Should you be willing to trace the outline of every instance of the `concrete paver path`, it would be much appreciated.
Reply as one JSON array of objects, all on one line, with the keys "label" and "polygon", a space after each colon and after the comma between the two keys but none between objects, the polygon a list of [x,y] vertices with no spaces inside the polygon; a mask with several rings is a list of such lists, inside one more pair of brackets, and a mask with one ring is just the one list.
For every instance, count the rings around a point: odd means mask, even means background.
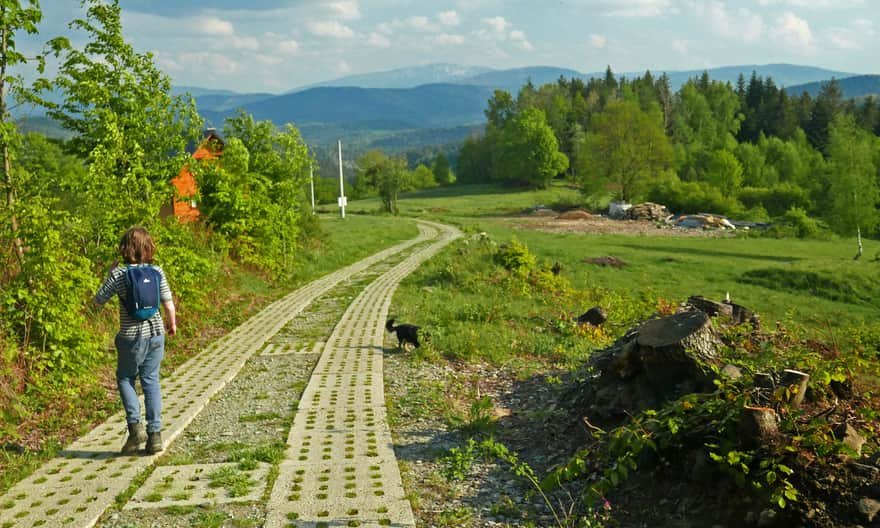
[{"label": "concrete paver path", "polygon": [[[273,303],[163,379],[163,436],[167,447],[266,341],[314,300],[340,282],[422,242],[436,241],[418,250],[370,285],[352,304],[337,325],[310,380],[288,439],[289,449],[271,496],[266,526],[290,526],[293,518],[301,526],[413,526],[412,514],[403,494],[385,415],[382,379],[382,349],[384,322],[393,291],[400,280],[455,237],[459,231],[447,226],[419,221],[419,235],[315,281]],[[117,496],[129,488],[136,477],[154,464],[157,456],[122,456],[117,453],[125,438],[124,415],[120,412],[75,442],[0,497],[0,528],[63,527],[92,527]]]}]

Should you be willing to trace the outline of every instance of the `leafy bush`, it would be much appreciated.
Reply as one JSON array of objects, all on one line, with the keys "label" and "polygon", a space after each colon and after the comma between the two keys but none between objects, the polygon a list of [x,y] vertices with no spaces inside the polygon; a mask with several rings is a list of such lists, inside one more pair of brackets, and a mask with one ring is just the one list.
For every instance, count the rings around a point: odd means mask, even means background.
[{"label": "leafy bush", "polygon": [[817,236],[820,231],[817,221],[811,218],[807,215],[806,211],[798,207],[791,207],[784,215],[784,219],[788,225],[792,227],[799,238],[809,238]]},{"label": "leafy bush", "polygon": [[535,266],[537,261],[536,257],[530,253],[527,246],[514,239],[508,243],[500,245],[495,255],[495,262],[515,275],[522,277],[527,276]]}]

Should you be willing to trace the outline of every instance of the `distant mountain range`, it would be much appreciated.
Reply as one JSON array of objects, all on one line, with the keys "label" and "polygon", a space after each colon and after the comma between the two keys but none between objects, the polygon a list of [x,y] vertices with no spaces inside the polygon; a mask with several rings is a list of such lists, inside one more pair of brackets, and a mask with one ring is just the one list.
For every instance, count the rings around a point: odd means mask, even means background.
[{"label": "distant mountain range", "polygon": [[[446,63],[436,63],[365,74],[353,75],[300,87],[289,92],[297,92],[312,88],[323,87],[396,88],[409,88],[426,84],[434,84],[457,83],[494,70],[488,67],[470,66]],[[479,84],[470,82],[463,82],[463,84]]]},{"label": "distant mountain range", "polygon": [[[283,94],[259,93],[237,93],[229,90],[198,87],[177,86],[172,89],[174,94],[189,93],[194,97],[199,111],[210,125],[221,129],[225,119],[242,109],[258,120],[270,120],[279,125],[289,122],[296,123],[309,143],[331,141],[337,137],[369,147],[373,145],[411,145],[430,140],[433,130],[447,142],[460,141],[484,123],[484,110],[495,89],[507,90],[515,96],[523,85],[530,81],[536,86],[558,81],[559,77],[587,79],[604,76],[605,72],[581,73],[570,69],[547,66],[538,66],[503,70],[450,64],[431,64],[422,66],[345,77],[295,89]],[[846,98],[880,93],[880,76],[855,74],[813,67],[787,64],[731,66],[706,70],[711,79],[735,84],[740,74],[747,80],[754,73],[764,78],[770,77],[793,95],[806,91],[815,96],[822,83],[836,77]],[[678,90],[687,80],[701,75],[704,70],[666,71],[672,90]],[[30,122],[45,131],[47,125],[32,116]],[[633,78],[646,72],[629,72],[616,75]],[[651,74],[658,78],[664,71],[656,69]]]},{"label": "distant mountain range", "polygon": [[[295,92],[318,87],[404,88],[412,88],[425,84],[449,83],[482,86],[507,90],[515,95],[530,79],[536,86],[557,81],[561,77],[587,79],[604,77],[605,72],[583,73],[572,69],[549,66],[534,66],[500,70],[489,68],[440,63],[344,77],[298,88],[290,91]],[[735,83],[741,73],[747,80],[753,72],[762,77],[772,77],[778,86],[789,86],[837,78],[851,77],[858,74],[813,67],[781,63],[777,64],[730,66],[706,69],[713,80]],[[691,70],[679,71],[658,69],[650,71],[655,78],[665,73],[669,78],[672,89],[676,90],[688,80],[701,75],[704,70]],[[633,72],[613,72],[618,76],[630,78],[644,75],[645,71]]]},{"label": "distant mountain range", "polygon": [[[840,79],[836,79],[845,98],[858,98],[873,95],[880,95],[880,75],[861,75]],[[825,80],[817,82],[813,82],[790,87],[785,90],[791,95],[800,95],[804,92],[809,93],[811,97],[816,97],[822,89],[830,80]]]}]

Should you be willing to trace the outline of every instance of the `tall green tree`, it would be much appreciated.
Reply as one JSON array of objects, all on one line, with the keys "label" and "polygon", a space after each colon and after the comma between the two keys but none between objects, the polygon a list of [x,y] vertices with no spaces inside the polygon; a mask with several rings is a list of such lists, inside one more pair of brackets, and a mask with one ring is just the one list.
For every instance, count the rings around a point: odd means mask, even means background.
[{"label": "tall green tree", "polygon": [[369,188],[377,192],[382,201],[384,211],[393,214],[399,213],[397,204],[400,192],[409,189],[411,185],[411,174],[407,169],[405,160],[401,158],[390,158],[378,150],[371,150],[360,157],[357,164],[358,168],[358,179],[363,181]]},{"label": "tall green tree", "polygon": [[490,141],[489,136],[469,136],[463,143],[459,150],[458,157],[457,172],[457,182],[466,184],[485,183],[490,181],[494,171]]},{"label": "tall green tree", "polygon": [[585,136],[578,150],[578,173],[587,192],[608,188],[620,199],[628,202],[640,197],[647,185],[653,178],[671,167],[673,156],[672,148],[663,130],[663,119],[659,109],[649,113],[641,110],[637,103],[630,101],[615,101],[608,104],[604,111],[593,115],[589,132]]},{"label": "tall green tree", "polygon": [[828,153],[828,175],[829,179],[827,217],[830,226],[838,233],[854,237],[858,230],[872,234],[880,221],[880,214],[877,209],[880,204],[880,187],[878,181],[877,153],[880,148],[880,139],[861,129],[851,115],[842,115],[835,118],[830,127],[827,149]]},{"label": "tall green tree", "polygon": [[828,146],[830,139],[830,128],[835,119],[841,112],[843,104],[843,94],[839,84],[833,77],[831,80],[823,85],[813,105],[809,120],[805,127],[805,131],[811,144],[825,155],[829,155]]},{"label": "tall green tree", "polygon": [[500,133],[498,148],[498,164],[497,171],[503,181],[540,188],[546,187],[553,178],[568,168],[569,160],[559,149],[558,143],[552,130],[548,125],[543,111],[532,107],[524,110],[509,120]]},{"label": "tall green tree", "polygon": [[[21,265],[24,255],[23,243],[19,233],[19,216],[16,210],[16,194],[20,186],[13,173],[13,158],[20,143],[20,136],[16,125],[9,112],[10,98],[20,100],[28,95],[22,76],[10,74],[10,70],[29,62],[28,58],[16,48],[16,36],[22,33],[33,34],[37,33],[37,26],[42,18],[42,12],[37,0],[28,0],[24,6],[21,1],[4,0],[0,5],[0,154],[2,158],[5,215],[0,220],[8,221],[17,265]],[[42,56],[36,58],[38,72],[43,73],[45,62]],[[5,262],[9,267],[11,262]]]},{"label": "tall green tree", "polygon": [[84,0],[85,16],[70,22],[71,29],[83,33],[88,41],[82,48],[69,47],[62,55],[54,85],[63,98],[61,104],[49,109],[48,115],[76,134],[68,146],[73,152],[89,161],[89,175],[75,189],[80,196],[88,197],[82,208],[95,242],[113,240],[125,226],[152,222],[162,205],[171,200],[171,189],[167,181],[177,173],[187,157],[186,146],[199,140],[202,123],[192,99],[170,96],[170,79],[157,68],[150,53],[139,53],[124,38],[119,0]]},{"label": "tall green tree", "polygon": [[441,152],[437,156],[432,167],[432,171],[436,184],[441,186],[449,185],[454,182],[454,177],[450,168],[449,161],[445,154]]}]

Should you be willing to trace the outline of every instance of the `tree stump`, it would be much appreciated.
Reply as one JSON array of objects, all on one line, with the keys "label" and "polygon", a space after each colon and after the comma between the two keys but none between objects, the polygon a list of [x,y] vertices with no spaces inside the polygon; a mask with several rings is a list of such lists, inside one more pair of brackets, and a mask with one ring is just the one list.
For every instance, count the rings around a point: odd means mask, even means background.
[{"label": "tree stump", "polygon": [[809,374],[799,371],[791,369],[785,369],[780,378],[780,384],[789,388],[789,402],[793,407],[797,407],[801,405],[804,399],[810,378]]},{"label": "tree stump", "polygon": [[693,390],[711,389],[713,376],[709,365],[719,365],[718,346],[719,342],[708,315],[701,311],[690,311],[675,314],[671,316],[648,321],[639,328],[637,340],[639,358],[646,376],[654,387],[664,393],[683,383],[694,385]]},{"label": "tree stump", "polygon": [[778,424],[778,418],[774,409],[766,407],[762,407],[745,406],[740,414],[739,429],[742,443],[749,447],[758,447],[775,441],[779,437]]},{"label": "tree stump", "polygon": [[584,313],[577,318],[577,322],[580,324],[588,323],[594,326],[598,326],[604,323],[607,319],[607,314],[603,308],[599,306],[595,306]]}]

